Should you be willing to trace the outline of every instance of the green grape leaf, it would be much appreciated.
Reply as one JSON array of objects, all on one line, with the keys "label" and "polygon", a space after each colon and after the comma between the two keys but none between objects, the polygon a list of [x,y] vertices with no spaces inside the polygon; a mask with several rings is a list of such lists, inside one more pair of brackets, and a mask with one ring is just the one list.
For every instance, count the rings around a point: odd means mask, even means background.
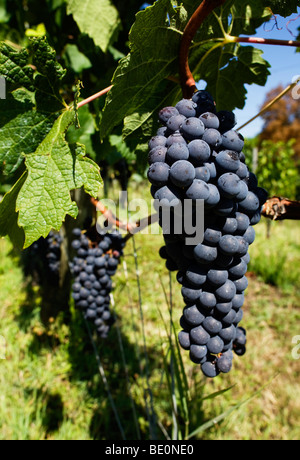
[{"label": "green grape leaf", "polygon": [[[242,34],[250,35],[255,34],[257,28],[271,18],[272,14],[269,8],[266,7],[265,3],[261,0],[238,0],[240,1],[231,0],[220,9],[220,15],[222,18],[223,25],[228,25],[228,31],[230,30],[231,35],[238,36]],[[231,17],[231,22],[227,21],[229,16]]]},{"label": "green grape leaf", "polygon": [[41,236],[46,237],[51,229],[59,230],[67,214],[76,219],[78,212],[77,204],[71,200],[70,191],[83,186],[86,192],[96,197],[102,184],[99,168],[94,162],[86,157],[84,146],[77,144],[70,147],[65,139],[65,134],[68,128],[74,121],[74,111],[65,111],[57,120],[49,133],[37,149],[35,153],[27,155],[25,162],[28,173],[26,180],[19,193],[16,203],[16,210],[19,214],[18,224],[25,230],[25,247],[29,246]]},{"label": "green grape leaf", "polygon": [[85,145],[87,154],[89,155],[89,157],[94,159],[96,158],[96,154],[93,143],[93,137],[96,132],[96,123],[94,117],[91,113],[89,109],[89,105],[87,104],[80,108],[78,112],[78,119],[79,129],[75,125],[71,125],[67,133],[66,138],[70,144],[77,143],[77,142]]},{"label": "green grape leaf", "polygon": [[[56,60],[56,53],[48,44],[44,37],[31,39],[29,47],[30,54],[24,49],[17,51],[4,43],[0,43],[0,71],[5,77],[7,84],[7,90],[6,99],[0,99],[0,168],[5,175],[12,175],[23,162],[25,155],[33,153],[51,129],[59,114],[66,106],[60,94],[61,84],[66,72]],[[27,65],[31,57],[32,67]]]},{"label": "green grape leaf", "polygon": [[[148,136],[154,134],[158,110],[167,103],[172,104],[177,102],[182,95],[179,79],[179,64],[178,53],[183,31],[188,19],[198,5],[192,0],[175,1],[167,0],[157,0],[154,5],[137,14],[129,36],[130,53],[120,61],[112,80],[113,86],[107,96],[100,127],[101,139],[109,135],[116,126],[123,125],[123,138],[139,137],[141,133]],[[269,74],[269,65],[261,56],[261,52],[253,48],[241,47],[227,43],[224,39],[224,29],[228,34],[237,35],[254,33],[258,27],[270,18],[271,13],[262,0],[255,1],[249,0],[229,0],[223,6],[217,9],[204,22],[199,29],[190,48],[189,55],[189,66],[196,81],[203,80],[207,82],[207,88],[223,107],[227,104],[227,109],[241,108],[245,105],[246,84],[255,84],[264,85]],[[233,71],[233,76],[229,75]]]},{"label": "green grape leaf", "polygon": [[52,127],[54,122],[57,117],[52,114],[47,114],[33,110],[34,106],[32,99],[32,94],[22,89],[20,89],[8,94],[6,99],[0,101],[0,163],[4,174],[8,175],[13,174],[24,160],[24,155],[34,152]]},{"label": "green grape leaf", "polygon": [[122,135],[112,134],[109,137],[109,142],[111,146],[111,147],[115,147],[115,152],[121,157],[119,158],[124,158],[128,164],[133,163],[134,163],[135,158],[135,154],[134,153],[124,141],[122,137]]},{"label": "green grape leaf", "polygon": [[67,0],[67,10],[68,14],[72,14],[81,32],[89,35],[93,40],[96,45],[100,47],[103,52],[106,52],[109,46],[112,42],[121,26],[121,23],[118,12],[111,0]]},{"label": "green grape leaf", "polygon": [[158,127],[158,117],[153,117],[153,115],[158,113],[161,108],[168,104],[169,101],[176,101],[180,96],[181,90],[177,86],[171,91],[166,91],[166,84],[160,84],[160,91],[151,97],[144,103],[142,112],[137,111],[131,115],[128,115],[124,120],[123,138],[141,135],[145,137],[150,137],[153,130]]},{"label": "green grape leaf", "polygon": [[[146,118],[154,113],[159,104],[159,99],[157,95],[161,82],[178,71],[178,49],[181,37],[181,31],[169,26],[169,22],[180,16],[179,8],[174,9],[170,0],[158,0],[154,5],[136,15],[136,20],[130,32],[130,54],[121,60],[113,78],[113,87],[107,96],[100,128],[102,138],[109,134],[113,128],[124,120],[129,121],[127,117],[135,113],[143,113],[150,110],[149,114],[145,115]],[[126,136],[138,128],[140,121],[135,125],[131,118],[130,125],[126,125]],[[156,102],[150,109],[149,99]],[[149,110],[144,110],[146,105]]]},{"label": "green grape leaf", "polygon": [[18,214],[16,211],[16,201],[19,193],[26,179],[27,173],[25,172],[19,179],[8,193],[6,193],[0,204],[0,237],[8,235],[10,238],[14,246],[22,250],[24,243],[25,239],[24,230],[18,226]]},{"label": "green grape leaf", "polygon": [[35,97],[37,110],[47,113],[53,113],[58,112],[66,108],[66,105],[62,98],[60,91],[62,81],[67,71],[57,62],[55,50],[50,47],[45,37],[36,37],[31,39],[30,48],[31,53],[33,56],[33,64],[36,68],[36,72],[34,77]]},{"label": "green grape leaf", "polygon": [[[245,102],[247,91],[244,84],[256,84],[264,86],[269,74],[269,65],[262,57],[263,52],[251,46],[242,46],[238,44],[230,44],[223,47],[218,47],[211,52],[203,59],[200,71],[207,82],[207,89],[214,97],[218,110],[233,110],[237,108],[243,109]],[[212,65],[218,61],[218,65]]]},{"label": "green grape leaf", "polygon": [[72,175],[73,185],[71,182],[71,186],[76,189],[83,187],[86,193],[96,198],[98,195],[100,187],[103,185],[102,180],[100,174],[100,170],[97,164],[92,160],[86,157],[86,149],[85,145],[76,143],[69,145],[72,156],[72,160],[74,165],[73,177]]},{"label": "green grape leaf", "polygon": [[86,55],[79,51],[78,46],[74,44],[67,44],[64,51],[64,56],[67,62],[67,66],[71,68],[76,73],[81,73],[83,70],[88,69],[92,67],[92,63]]},{"label": "green grape leaf", "polygon": [[1,42],[0,45],[0,75],[4,77],[6,81],[6,85],[7,93],[22,86],[30,90],[33,90],[33,70],[28,64],[28,53],[26,49],[22,49],[21,51],[18,51],[13,48],[5,43]]}]

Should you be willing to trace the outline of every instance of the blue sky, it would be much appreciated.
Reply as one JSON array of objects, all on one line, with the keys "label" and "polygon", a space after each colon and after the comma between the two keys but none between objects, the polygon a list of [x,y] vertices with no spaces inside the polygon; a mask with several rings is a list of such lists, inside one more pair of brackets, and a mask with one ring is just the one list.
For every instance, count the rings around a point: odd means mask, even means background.
[{"label": "blue sky", "polygon": [[[268,79],[266,86],[262,87],[257,85],[247,85],[246,88],[248,92],[246,104],[243,110],[234,110],[238,121],[237,127],[245,123],[259,112],[259,107],[263,104],[267,92],[281,84],[285,87],[291,83],[294,76],[300,75],[300,53],[296,53],[296,48],[284,46],[266,45],[255,45],[254,46],[260,49],[264,52],[263,56],[271,65],[270,70],[271,74]],[[300,17],[295,14],[288,18],[283,18],[277,15],[279,30],[275,27],[271,30],[274,25],[274,21],[269,23],[264,27],[258,29],[256,36],[263,38],[273,38],[285,40],[295,40],[297,35],[297,29],[300,25]],[[253,137],[261,131],[262,125],[262,119],[258,118],[240,131],[244,137]],[[287,24],[291,18],[296,18],[296,20]],[[294,34],[294,38],[288,30],[288,29]],[[300,7],[298,11],[300,16]]]}]

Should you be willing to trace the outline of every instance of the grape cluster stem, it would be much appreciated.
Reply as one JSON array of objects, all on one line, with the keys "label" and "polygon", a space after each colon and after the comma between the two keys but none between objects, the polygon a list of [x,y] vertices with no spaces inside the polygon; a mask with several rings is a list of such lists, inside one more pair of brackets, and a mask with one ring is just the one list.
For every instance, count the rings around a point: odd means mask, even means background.
[{"label": "grape cluster stem", "polygon": [[146,228],[154,223],[158,222],[158,213],[146,216],[145,218],[139,220],[133,224],[129,222],[124,222],[119,220],[111,211],[107,209],[101,201],[91,197],[91,203],[95,206],[96,210],[100,212],[108,221],[111,224],[120,229],[127,231],[129,233],[124,237],[125,241],[126,241],[134,235],[140,232]]},{"label": "grape cluster stem", "polygon": [[263,206],[262,213],[263,216],[272,220],[284,220],[288,219],[293,220],[300,220],[300,202],[288,199],[283,197],[274,196],[269,198]]},{"label": "grape cluster stem", "polygon": [[204,21],[214,9],[224,4],[227,0],[204,0],[195,11],[188,22],[183,34],[180,47],[179,56],[179,68],[181,85],[182,89],[183,97],[188,99],[191,98],[196,89],[196,83],[189,67],[188,56],[191,43],[198,29]]}]

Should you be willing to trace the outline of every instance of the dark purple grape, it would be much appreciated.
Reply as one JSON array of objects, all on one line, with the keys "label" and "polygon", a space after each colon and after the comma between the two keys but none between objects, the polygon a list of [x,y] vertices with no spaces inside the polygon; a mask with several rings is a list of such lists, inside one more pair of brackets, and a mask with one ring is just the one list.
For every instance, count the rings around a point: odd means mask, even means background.
[{"label": "dark purple grape", "polygon": [[148,157],[148,162],[151,166],[152,163],[161,162],[165,162],[166,158],[167,148],[163,146],[159,146],[150,150]]},{"label": "dark purple grape", "polygon": [[179,130],[181,128],[182,124],[186,119],[186,117],[182,115],[179,114],[171,117],[168,119],[167,124],[168,129],[169,129],[174,132]]},{"label": "dark purple grape", "polygon": [[244,140],[243,136],[239,133],[233,130],[232,130],[225,132],[222,136],[222,146],[224,149],[233,150],[239,153],[241,152],[244,146]]},{"label": "dark purple grape", "polygon": [[161,162],[157,162],[152,164],[151,164],[148,170],[148,180],[154,185],[158,187],[161,187],[167,184],[168,182],[170,171],[170,166],[165,163]]},{"label": "dark purple grape", "polygon": [[155,136],[153,137],[152,137],[148,144],[149,146],[149,150],[151,150],[157,147],[165,147],[166,145],[166,141],[167,141],[166,137],[162,136]]},{"label": "dark purple grape", "polygon": [[216,129],[211,128],[207,128],[204,132],[202,138],[212,149],[215,149],[220,147],[222,143],[222,137],[218,130]]},{"label": "dark purple grape", "polygon": [[192,118],[188,118],[184,120],[180,128],[180,129],[181,134],[186,138],[184,139],[190,140],[190,141],[198,139],[204,134],[205,128],[204,124],[203,123],[199,118],[193,117]]},{"label": "dark purple grape", "polygon": [[197,104],[191,100],[187,99],[182,99],[177,103],[175,107],[181,115],[183,115],[188,118],[191,117],[195,117],[196,115]]},{"label": "dark purple grape", "polygon": [[159,111],[159,119],[162,123],[166,124],[169,119],[173,116],[179,115],[179,113],[177,109],[175,107],[169,106],[170,107],[166,107]]},{"label": "dark purple grape", "polygon": [[189,151],[187,145],[182,143],[174,143],[167,149],[166,158],[167,163],[170,165],[180,160],[187,160],[189,157]]},{"label": "dark purple grape", "polygon": [[206,113],[201,114],[199,118],[203,123],[205,126],[205,128],[209,128],[218,129],[220,124],[219,119],[216,114],[210,112],[206,112]]},{"label": "dark purple grape", "polygon": [[239,168],[240,164],[239,155],[237,152],[229,150],[224,150],[220,152],[216,156],[215,160],[217,167],[218,169],[219,167],[220,172],[236,172]]},{"label": "dark purple grape", "polygon": [[192,184],[193,181],[195,177],[195,169],[191,163],[185,160],[180,160],[178,161],[177,161],[171,166],[170,171],[170,179],[174,185],[180,188],[184,188],[187,187]]},{"label": "dark purple grape", "polygon": [[223,133],[232,129],[233,129],[236,124],[236,118],[233,112],[222,110],[224,111],[220,111],[216,114],[219,120],[220,126],[219,124],[219,129],[220,133]]}]

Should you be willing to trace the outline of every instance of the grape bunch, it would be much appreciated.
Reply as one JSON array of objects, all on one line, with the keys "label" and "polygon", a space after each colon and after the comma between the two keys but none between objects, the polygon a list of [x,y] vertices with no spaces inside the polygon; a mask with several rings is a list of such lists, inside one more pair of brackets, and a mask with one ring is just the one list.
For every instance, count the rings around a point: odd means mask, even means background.
[{"label": "grape bunch", "polygon": [[110,233],[98,230],[97,237],[94,242],[89,238],[87,233],[82,233],[81,229],[75,228],[73,231],[74,238],[70,246],[77,252],[70,265],[71,272],[74,278],[72,286],[72,296],[75,302],[75,306],[83,312],[86,319],[91,320],[95,326],[99,337],[106,338],[112,325],[114,322],[114,318],[110,310],[110,294],[112,290],[112,277],[116,272],[120,259],[123,254],[124,240],[121,235],[117,231]]},{"label": "grape bunch", "polygon": [[55,285],[59,283],[59,277],[61,258],[61,246],[63,239],[62,235],[51,230],[46,238],[41,238],[30,246],[27,250],[23,251],[23,263],[25,275],[33,275],[41,284],[45,279],[49,284]]},{"label": "grape bunch", "polygon": [[61,255],[61,247],[63,240],[62,234],[51,231],[45,240],[45,258],[47,262],[46,266],[49,272],[54,276],[58,277],[59,275]]},{"label": "grape bunch", "polygon": [[[243,151],[244,141],[243,136],[233,129],[236,123],[234,113],[227,111],[216,111],[214,100],[208,92],[202,90],[194,93],[192,99],[182,99],[176,105],[163,108],[159,113],[159,119],[162,125],[155,136],[149,141],[148,174],[152,196],[158,203],[159,222],[163,229],[165,245],[160,249],[160,256],[165,259],[168,270],[177,272],[177,280],[182,285],[181,292],[185,305],[180,322],[179,342],[182,348],[189,351],[191,361],[199,365],[204,375],[210,377],[229,372],[232,368],[233,352],[240,356],[246,352],[246,332],[239,324],[243,316],[244,292],[248,285],[246,274],[249,261],[248,249],[255,239],[254,225],[260,221],[262,205],[267,198],[267,192],[258,186],[257,178],[247,167]],[[187,214],[185,200],[192,202],[191,218],[195,220],[198,200],[204,200],[204,239],[200,243],[192,245],[186,243],[187,231],[177,232],[175,224],[176,207],[184,210],[181,216],[183,222]],[[167,226],[163,224],[163,209],[169,209],[172,217]]]}]

